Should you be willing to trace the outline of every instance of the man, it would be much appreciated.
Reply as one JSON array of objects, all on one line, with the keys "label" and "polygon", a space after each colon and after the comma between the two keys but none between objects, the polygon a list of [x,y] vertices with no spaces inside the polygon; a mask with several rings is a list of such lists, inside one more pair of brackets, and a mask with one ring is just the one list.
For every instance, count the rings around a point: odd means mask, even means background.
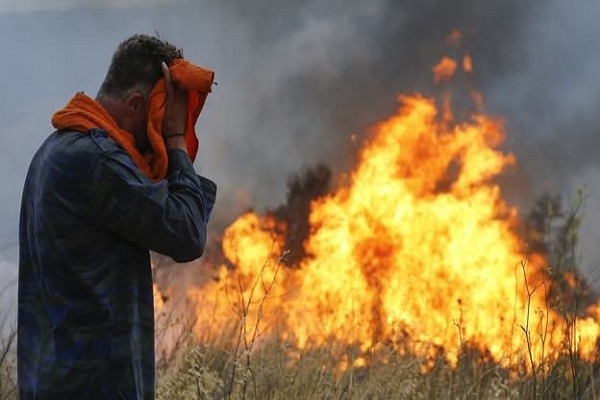
[{"label": "man", "polygon": [[[95,100],[78,93],[64,109],[54,114],[53,123],[58,130],[49,136],[33,158],[25,183],[21,206],[18,306],[18,378],[20,399],[154,399],[154,326],[152,280],[149,250],[165,254],[180,262],[192,261],[202,255],[206,240],[206,228],[215,199],[216,187],[213,182],[195,174],[188,151],[191,131],[189,101],[191,95],[176,84],[169,67],[182,61],[182,52],[169,43],[154,37],[137,34],[121,43],[114,55],[106,77]],[[159,91],[159,82],[163,84],[162,121],[157,142],[149,130],[157,114],[152,107]],[[165,161],[163,170],[159,163],[162,156]],[[202,105],[196,106],[196,119]]]}]

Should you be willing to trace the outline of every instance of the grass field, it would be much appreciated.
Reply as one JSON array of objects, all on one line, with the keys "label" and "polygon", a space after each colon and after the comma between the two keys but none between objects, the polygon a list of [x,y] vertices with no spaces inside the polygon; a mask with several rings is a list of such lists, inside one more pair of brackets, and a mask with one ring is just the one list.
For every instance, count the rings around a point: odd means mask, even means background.
[{"label": "grass field", "polygon": [[[158,399],[403,399],[600,399],[599,363],[584,362],[566,354],[550,365],[538,366],[534,376],[527,361],[509,368],[502,368],[487,359],[485,355],[466,346],[454,368],[447,363],[442,355],[432,360],[426,360],[402,354],[383,343],[363,356],[364,366],[352,366],[352,360],[359,357],[357,349],[332,343],[328,346],[308,351],[294,349],[279,341],[271,341],[250,352],[241,347],[225,348],[216,344],[190,345],[178,353],[169,365],[158,372]],[[342,370],[339,364],[351,364]]]}]

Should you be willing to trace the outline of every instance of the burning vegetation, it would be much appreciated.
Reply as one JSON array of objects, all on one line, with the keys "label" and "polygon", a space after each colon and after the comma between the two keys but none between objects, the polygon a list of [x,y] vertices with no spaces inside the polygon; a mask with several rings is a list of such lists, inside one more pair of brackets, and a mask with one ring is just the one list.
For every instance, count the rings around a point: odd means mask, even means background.
[{"label": "burning vegetation", "polygon": [[[285,348],[286,365],[301,362],[304,352],[330,349],[337,374],[378,363],[386,365],[395,357],[410,356],[419,360],[419,372],[432,371],[441,360],[451,368],[458,368],[463,355],[474,351],[480,364],[492,364],[515,376],[524,374],[535,378],[543,379],[554,364],[566,356],[571,360],[571,372],[579,360],[597,363],[600,328],[600,306],[590,295],[582,302],[583,285],[575,272],[569,268],[553,269],[549,261],[557,261],[545,245],[548,233],[544,211],[553,204],[551,198],[542,199],[525,224],[516,209],[505,203],[495,179],[516,160],[498,149],[504,138],[502,121],[484,114],[480,93],[470,92],[477,109],[465,122],[454,120],[449,93],[442,96],[441,101],[418,94],[400,96],[397,113],[373,127],[361,148],[355,168],[346,176],[334,179],[326,166],[319,165],[289,180],[287,203],[263,215],[248,211],[226,229],[222,238],[222,252],[227,261],[214,268],[214,279],[188,290],[188,297],[193,300],[195,316],[193,330],[200,342],[218,341],[243,359],[256,349],[274,342]],[[459,62],[445,56],[433,70],[435,82],[447,82],[459,67],[467,74],[472,71],[472,60],[466,56]],[[374,356],[385,348],[387,356]]]}]

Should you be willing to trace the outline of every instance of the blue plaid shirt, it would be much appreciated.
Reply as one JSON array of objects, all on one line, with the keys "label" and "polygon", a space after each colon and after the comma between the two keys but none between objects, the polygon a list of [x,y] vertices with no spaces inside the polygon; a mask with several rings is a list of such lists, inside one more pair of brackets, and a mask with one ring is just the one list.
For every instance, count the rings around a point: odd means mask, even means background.
[{"label": "blue plaid shirt", "polygon": [[168,150],[169,164],[166,179],[159,182],[150,181],[135,166],[130,156],[101,130],[92,130],[87,134],[57,131],[50,135],[33,158],[25,183],[21,205],[18,304],[18,378],[20,399],[153,399],[155,370],[153,294],[149,250],[167,255],[180,262],[192,261],[202,255],[206,241],[206,228],[215,199],[216,187],[213,182],[196,174],[186,153],[180,150]]}]

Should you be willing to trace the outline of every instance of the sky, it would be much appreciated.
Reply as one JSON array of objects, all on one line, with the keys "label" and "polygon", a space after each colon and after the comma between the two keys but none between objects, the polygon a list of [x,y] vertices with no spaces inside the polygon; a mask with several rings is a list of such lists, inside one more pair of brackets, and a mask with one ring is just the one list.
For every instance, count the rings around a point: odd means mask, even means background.
[{"label": "sky", "polygon": [[[218,182],[219,195],[213,218],[215,226],[227,226],[243,209],[273,207],[284,201],[289,175],[322,161],[336,173],[349,172],[357,149],[350,136],[362,137],[371,125],[395,113],[398,94],[415,92],[436,93],[431,81],[431,67],[449,52],[445,38],[456,28],[465,33],[460,50],[473,56],[475,86],[485,97],[487,113],[505,120],[507,138],[502,148],[517,155],[517,164],[501,182],[505,199],[527,213],[535,198],[545,191],[562,195],[567,203],[584,184],[588,191],[582,232],[581,255],[583,271],[597,281],[600,261],[600,158],[597,154],[600,124],[600,49],[598,45],[600,4],[597,0],[486,0],[411,0],[402,2],[394,0],[253,0],[0,0],[0,89],[0,122],[0,170],[2,185],[0,192],[0,269],[6,285],[14,288],[17,274],[18,219],[21,190],[31,156],[52,129],[49,118],[79,90],[95,96],[118,42],[135,33],[157,34],[183,48],[184,55],[193,62],[215,70],[218,83],[208,99],[197,126],[200,143],[196,171]],[[14,289],[8,289],[4,304],[13,305]]]}]

